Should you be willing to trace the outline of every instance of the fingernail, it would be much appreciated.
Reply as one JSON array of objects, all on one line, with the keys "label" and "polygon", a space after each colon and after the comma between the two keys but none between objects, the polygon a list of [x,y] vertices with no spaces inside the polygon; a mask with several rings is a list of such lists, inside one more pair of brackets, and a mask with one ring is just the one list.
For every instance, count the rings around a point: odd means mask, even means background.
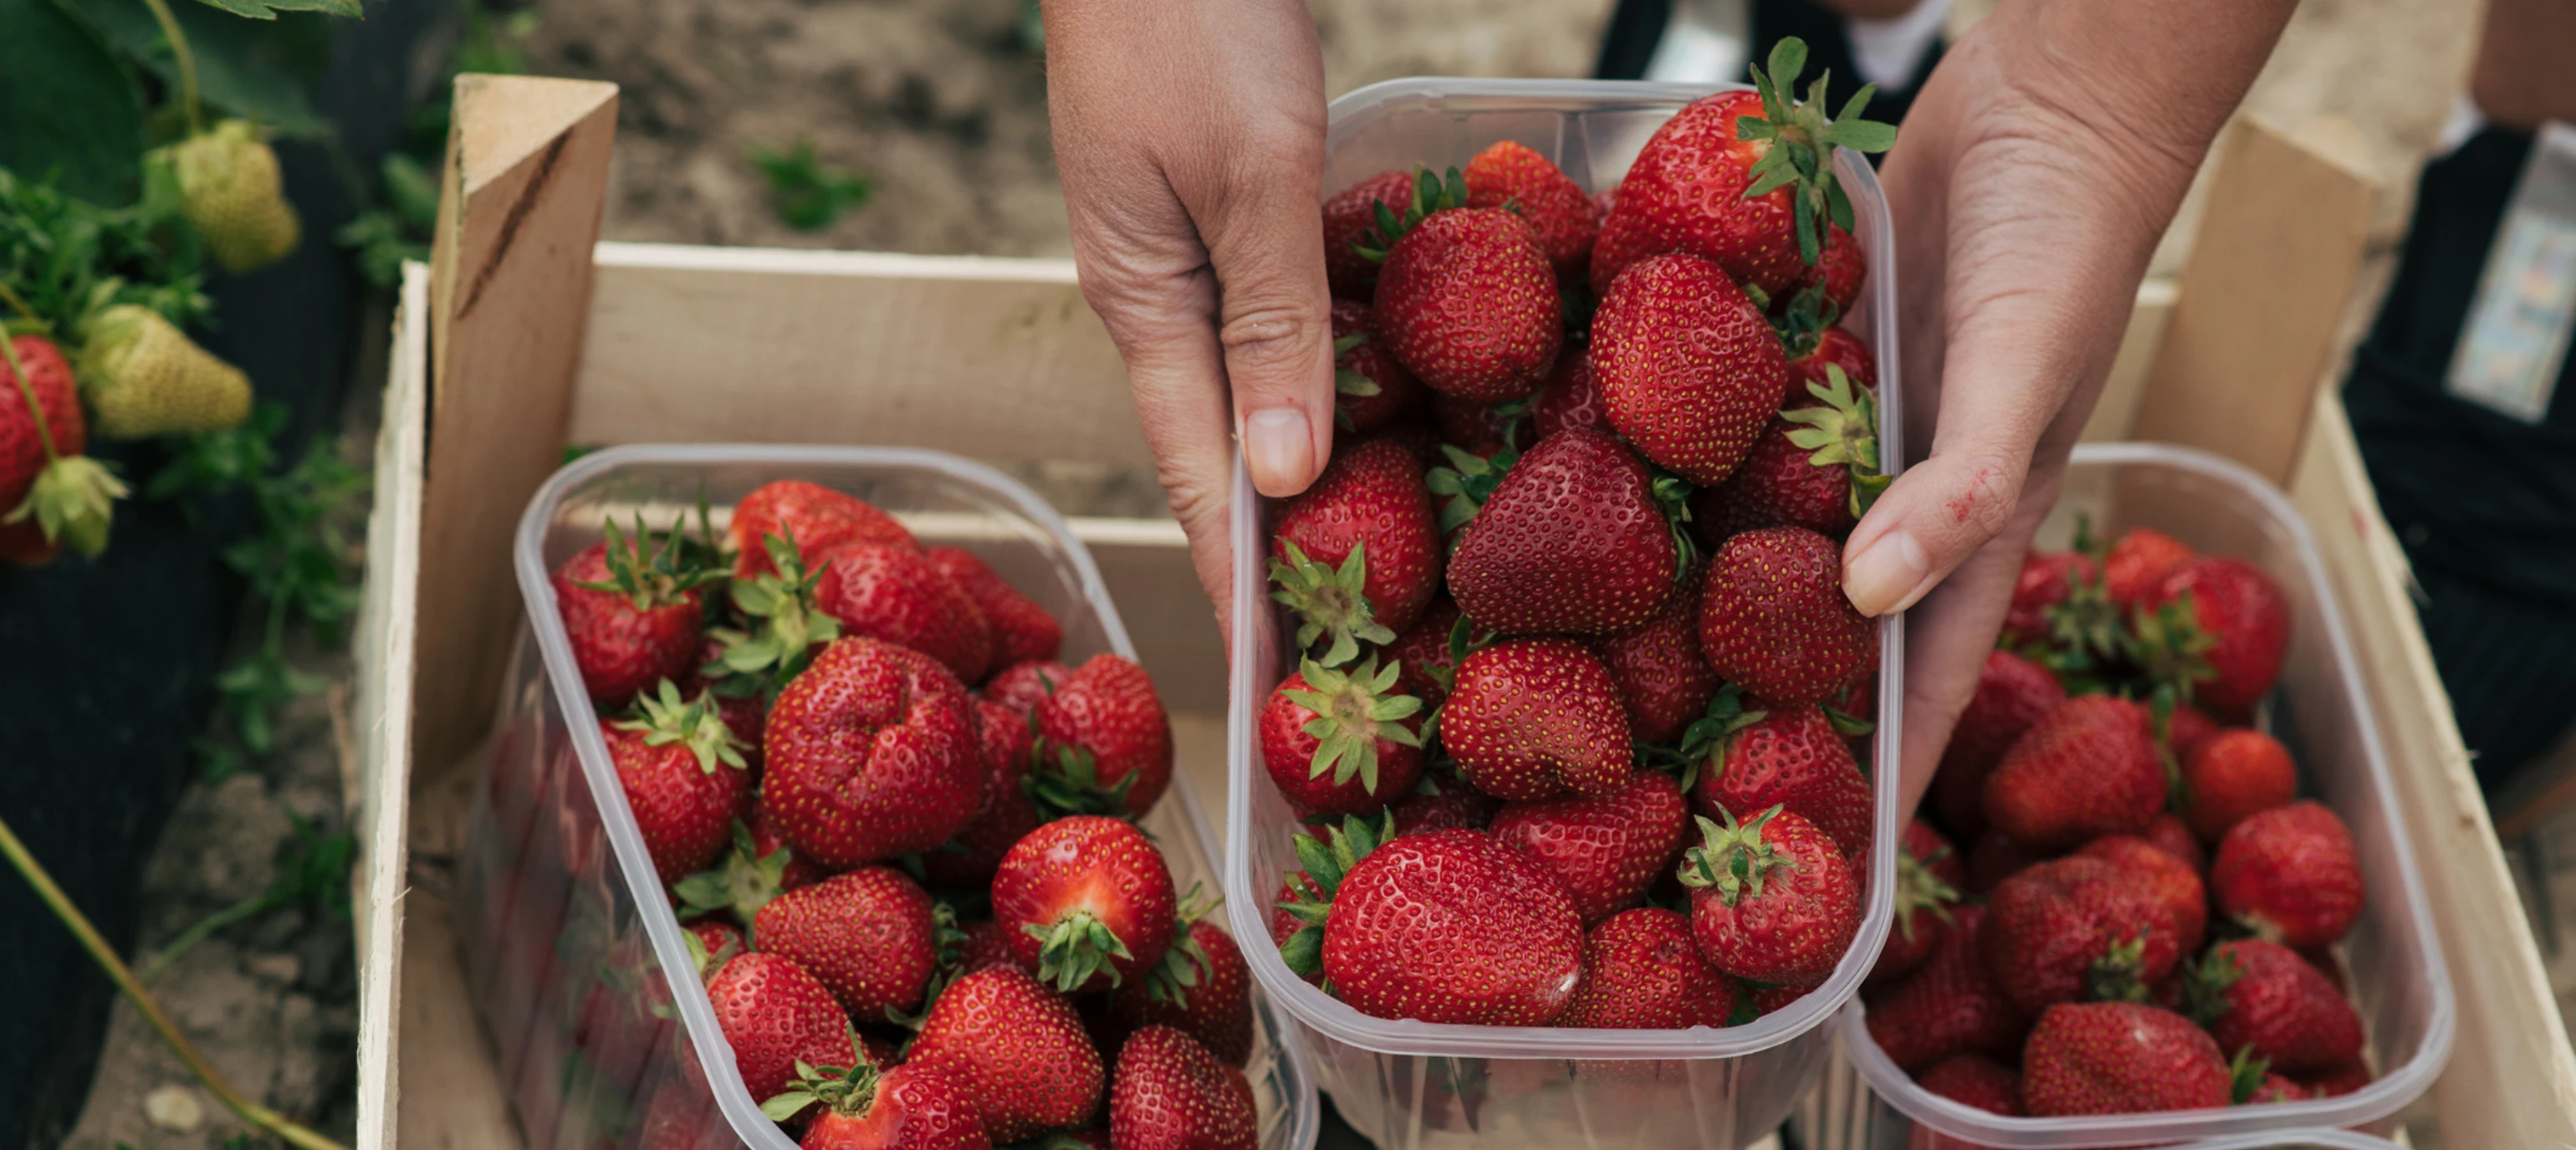
[{"label": "fingernail", "polygon": [[1901,528],[1883,535],[1845,565],[1843,586],[1848,599],[1862,615],[1873,617],[1908,606],[1928,572],[1928,559],[1920,544]]},{"label": "fingernail", "polygon": [[1294,407],[1275,407],[1252,412],[1245,416],[1242,439],[1247,464],[1258,490],[1274,496],[1292,494],[1306,486],[1312,474],[1312,428],[1304,412]]}]

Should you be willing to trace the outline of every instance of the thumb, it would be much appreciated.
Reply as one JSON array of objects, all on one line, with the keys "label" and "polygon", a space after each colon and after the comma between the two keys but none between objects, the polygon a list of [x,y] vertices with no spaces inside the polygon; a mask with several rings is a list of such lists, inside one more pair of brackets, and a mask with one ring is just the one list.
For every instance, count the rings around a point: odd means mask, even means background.
[{"label": "thumb", "polygon": [[1243,458],[1257,489],[1267,496],[1287,496],[1304,490],[1322,470],[1332,449],[1333,357],[1318,189],[1322,162],[1321,132],[1289,132],[1273,148],[1259,149],[1262,170],[1216,184],[1212,202],[1195,208],[1219,290],[1219,337]]}]

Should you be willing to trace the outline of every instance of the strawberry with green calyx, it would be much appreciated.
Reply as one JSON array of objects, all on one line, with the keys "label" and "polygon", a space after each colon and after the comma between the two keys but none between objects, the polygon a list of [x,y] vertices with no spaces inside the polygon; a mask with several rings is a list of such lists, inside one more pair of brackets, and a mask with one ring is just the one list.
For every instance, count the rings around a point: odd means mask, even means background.
[{"label": "strawberry with green calyx", "polygon": [[1767,717],[1767,710],[1748,708],[1748,698],[1740,688],[1727,684],[1721,686],[1710,698],[1703,711],[1677,739],[1675,760],[1681,765],[1680,783],[1686,794],[1698,785],[1705,767],[1713,767],[1712,759],[1720,755],[1727,739]]},{"label": "strawberry with green calyx", "polygon": [[1827,366],[1829,384],[1811,384],[1767,426],[1730,478],[1703,496],[1700,511],[1703,536],[1718,541],[1741,531],[1774,526],[1798,526],[1836,537],[1846,534],[1892,480],[1879,469],[1874,398],[1866,389],[1855,389],[1838,366]]},{"label": "strawberry with green calyx", "polygon": [[1774,806],[1739,824],[1728,811],[1722,823],[1698,817],[1702,843],[1685,851],[1678,878],[1690,892],[1693,933],[1703,955],[1718,969],[1741,978],[1776,985],[1804,985],[1820,982],[1832,972],[1855,936],[1860,918],[1859,886],[1846,859],[1824,832],[1796,813]]},{"label": "strawberry with green calyx", "polygon": [[152,157],[166,164],[178,187],[181,211],[197,229],[210,256],[229,273],[240,274],[277,262],[295,249],[300,239],[300,221],[283,194],[279,162],[258,124],[232,118],[152,153]]},{"label": "strawberry with green calyx", "polygon": [[853,1066],[859,1062],[859,1048],[849,1019],[824,985],[795,960],[768,953],[744,952],[725,960],[707,982],[707,993],[720,1029],[733,1052],[735,1065],[751,1097],[768,1100],[785,1092],[796,1079],[796,1065]]},{"label": "strawberry with green calyx", "polygon": [[940,1072],[914,1065],[901,1065],[882,1070],[864,1060],[854,1067],[816,1067],[799,1061],[790,1088],[761,1102],[762,1113],[782,1123],[811,1108],[817,1108],[799,1142],[801,1150],[990,1150],[991,1145],[974,1104],[957,1084]]},{"label": "strawberry with green calyx", "polygon": [[920,1006],[935,968],[939,936],[932,899],[911,878],[888,866],[869,866],[855,869],[774,898],[757,912],[752,938],[760,950],[793,959],[827,987],[851,1017],[870,1023],[898,1018]]},{"label": "strawberry with green calyx", "polygon": [[1175,938],[1177,902],[1170,873],[1159,851],[1133,824],[1111,817],[1076,815],[1045,824],[1022,839],[1003,858],[992,884],[994,918],[1005,927],[1019,962],[1060,993],[1111,988],[1147,974],[1158,965]]},{"label": "strawberry with green calyx", "polygon": [[1465,181],[1453,168],[1446,182],[1424,170],[1419,174],[1414,202],[1399,216],[1383,203],[1376,205],[1378,228],[1360,253],[1381,260],[1372,301],[1374,324],[1394,357],[1431,390],[1492,403],[1526,396],[1535,389],[1555,359],[1563,341],[1562,312],[1552,269],[1528,220],[1502,209],[1465,207]]},{"label": "strawberry with green calyx", "polygon": [[1718,816],[1729,810],[1759,810],[1781,805],[1828,834],[1845,858],[1858,858],[1870,848],[1875,828],[1875,796],[1844,739],[1821,708],[1812,705],[1773,705],[1748,717],[1714,743],[1685,742],[1684,754],[1703,766],[1693,793],[1694,805],[1704,815]]},{"label": "strawberry with green calyx", "polygon": [[1865,981],[1868,985],[1888,982],[1917,968],[1942,942],[1954,925],[1952,909],[1962,902],[1965,877],[1964,863],[1949,842],[1921,818],[1911,819],[1900,841],[1897,865],[1895,925]]},{"label": "strawberry with green calyx", "polygon": [[586,687],[596,702],[617,706],[661,681],[689,679],[701,652],[704,586],[724,578],[722,570],[699,567],[685,556],[678,531],[663,534],[658,545],[639,515],[630,536],[611,519],[604,524],[605,540],[574,555],[551,575],[556,605]]},{"label": "strawberry with green calyx", "polygon": [[803,480],[774,480],[739,500],[727,529],[727,540],[736,557],[735,579],[745,581],[774,570],[775,552],[764,544],[772,534],[792,541],[805,568],[818,569],[830,554],[851,543],[871,543],[919,548],[918,541],[892,516],[855,496]]},{"label": "strawberry with green calyx", "polygon": [[[2147,528],[2132,527],[2115,538],[2098,554],[2103,590],[2110,603],[2124,612],[2146,601],[2166,575],[2198,556],[2194,550],[2168,534]],[[2078,551],[2093,551],[2079,541]]]},{"label": "strawberry with green calyx", "polygon": [[2096,857],[2076,856],[2036,864],[2004,880],[1993,892],[1981,940],[1987,964],[2006,991],[2026,1011],[2035,1013],[2053,1003],[2111,999],[2143,1001],[2148,988],[2162,983],[2180,958],[2179,931],[2168,906],[2148,887],[2118,865]]},{"label": "strawberry with green calyx", "polygon": [[1301,646],[1311,650],[1316,641],[1330,642],[1321,661],[1338,666],[1355,656],[1358,639],[1383,645],[1414,622],[1441,584],[1442,552],[1422,471],[1410,452],[1391,441],[1365,440],[1338,449],[1314,484],[1280,508],[1273,525],[1272,576],[1281,589],[1272,596],[1299,614]]},{"label": "strawberry with green calyx", "polygon": [[766,854],[758,853],[751,829],[738,819],[733,826],[732,849],[723,855],[716,867],[692,874],[672,886],[681,916],[724,915],[748,928],[761,908],[786,890],[786,871],[793,858],[792,849],[781,844]]},{"label": "strawberry with green calyx", "polygon": [[2235,1049],[2267,1061],[2271,1069],[2290,1075],[2326,1069],[2361,1059],[2366,1037],[2358,1012],[2325,975],[2292,949],[2259,939],[2239,939],[2216,944],[2202,961],[2185,968],[2181,991],[2181,1011],[2207,1029],[2223,1049]]},{"label": "strawberry with green calyx", "polygon": [[1814,451],[1807,461],[1818,467],[1842,466],[1848,470],[1850,514],[1856,519],[1864,514],[1893,479],[1883,472],[1877,438],[1878,423],[1874,393],[1866,386],[1856,386],[1839,365],[1829,364],[1824,367],[1826,383],[1807,383],[1807,393],[1820,402],[1790,407],[1779,418],[1802,427],[1789,433],[1788,440],[1800,448]]},{"label": "strawberry with green calyx", "polygon": [[[2278,586],[2258,568],[2235,557],[2207,556],[2191,559],[2171,570],[2139,604],[2164,624],[2170,646],[2188,648],[2193,660],[2185,699],[2195,699],[2223,713],[2244,713],[2267,694],[2283,669],[2289,637],[2289,604]],[[2142,626],[2140,634],[2142,649],[2150,642]]]},{"label": "strawberry with green calyx", "polygon": [[1648,622],[1671,595],[1690,555],[1686,536],[1673,521],[1673,489],[1615,437],[1592,430],[1567,430],[1548,437],[1516,461],[1462,532],[1449,564],[1448,588],[1462,611],[1482,625],[1507,634],[1613,635]]},{"label": "strawberry with green calyx", "polygon": [[1292,901],[1286,909],[1320,935],[1301,929],[1282,950],[1294,971],[1322,970],[1327,987],[1355,1009],[1374,1017],[1476,1025],[1546,1025],[1562,1012],[1581,973],[1582,924],[1561,884],[1541,864],[1478,830],[1444,830],[1381,840],[1380,833],[1353,818],[1325,845],[1302,835],[1295,845],[1320,902]]},{"label": "strawberry with green calyx", "polygon": [[2049,1007],[2034,1026],[2023,1051],[2022,1103],[2030,1116],[2043,1117],[2218,1108],[2229,1104],[2231,1080],[2226,1061],[2214,1040],[2184,1017],[2155,1006],[2125,1002],[2062,1003]]},{"label": "strawberry with green calyx", "polygon": [[2251,1048],[2240,1048],[2229,1064],[2231,1083],[2230,1092],[2233,1105],[2257,1105],[2307,1100],[2312,1096],[2306,1089],[2285,1075],[2273,1070],[2268,1060],[2255,1057]]},{"label": "strawberry with green calyx", "polygon": [[1030,711],[1035,737],[1031,769],[1022,785],[1043,814],[1096,813],[1132,818],[1148,813],[1170,784],[1174,761],[1169,717],[1147,672],[1131,658],[1104,652],[1084,662],[1034,703]]},{"label": "strawberry with green calyx", "polygon": [[729,585],[730,600],[749,625],[747,629],[715,628],[708,632],[723,644],[721,658],[707,668],[708,675],[751,677],[772,694],[785,686],[805,668],[813,651],[841,637],[839,621],[819,608],[815,593],[822,571],[806,568],[794,538],[772,534],[759,540],[769,559],[764,571],[746,577],[738,573]]},{"label": "strawberry with green calyx", "polygon": [[1056,690],[1057,686],[1070,681],[1074,674],[1073,668],[1054,661],[1031,661],[1005,666],[984,683],[982,697],[986,701],[1009,709],[1023,716],[1031,714],[1039,702]]},{"label": "strawberry with green calyx", "polygon": [[1594,317],[1590,346],[1594,372],[1610,425],[1649,459],[1701,485],[1721,484],[1735,471],[1780,406],[1786,387],[1786,360],[1778,335],[1755,303],[1717,264],[1690,254],[1671,253],[1642,260],[1611,285]]},{"label": "strawberry with green calyx", "polygon": [[[1321,975],[1324,932],[1338,887],[1349,871],[1385,842],[1396,837],[1392,815],[1382,813],[1369,817],[1346,815],[1338,825],[1325,825],[1321,834],[1297,833],[1291,842],[1303,868],[1286,876],[1279,899],[1274,901],[1273,932],[1284,963],[1294,972],[1311,980]],[[1297,924],[1284,939],[1276,937],[1285,926]]]},{"label": "strawberry with green calyx", "polygon": [[1426,608],[1421,619],[1381,650],[1381,658],[1400,669],[1396,690],[1419,699],[1425,712],[1436,712],[1453,684],[1456,661],[1472,643],[1463,643],[1453,652],[1452,640],[1463,618],[1455,604],[1445,593],[1436,597]]},{"label": "strawberry with green calyx", "polygon": [[1588,269],[1592,247],[1599,230],[1602,208],[1563,171],[1539,153],[1513,140],[1496,142],[1472,158],[1463,172],[1468,189],[1467,207],[1509,209],[1528,221],[1541,249],[1561,283],[1580,283]]},{"label": "strawberry with green calyx", "polygon": [[1379,809],[1409,791],[1420,771],[1422,738],[1410,721],[1422,712],[1421,699],[1395,691],[1401,668],[1392,662],[1381,668],[1375,655],[1348,669],[1328,668],[1309,658],[1273,691],[1261,715],[1261,740],[1265,765],[1290,804],[1306,815],[1362,814]]},{"label": "strawberry with green calyx", "polygon": [[84,319],[80,377],[83,394],[96,418],[93,430],[103,437],[122,439],[215,431],[239,426],[250,414],[251,388],[246,374],[201,348],[159,312],[138,304],[115,304]]},{"label": "strawberry with green calyx", "polygon": [[105,464],[83,455],[87,433],[73,375],[57,347],[42,334],[12,334],[0,327],[0,354],[6,354],[7,387],[0,387],[0,559],[28,565],[45,563],[63,545],[85,556],[97,556],[106,546],[114,501],[129,491]]},{"label": "strawberry with green calyx", "polygon": [[990,967],[962,976],[937,997],[908,1053],[906,1063],[939,1071],[958,1083],[980,1114],[984,1128],[996,1143],[1010,1143],[1084,1122],[1098,1109],[1105,1077],[1101,1058],[1069,1002],[1014,967]]},{"label": "strawberry with green calyx", "polygon": [[1179,917],[1184,927],[1161,964],[1145,978],[1121,987],[1110,1002],[1110,1017],[1130,1029],[1153,1025],[1171,1026],[1193,1036],[1221,1060],[1240,1067],[1249,1061],[1255,1044],[1249,968],[1232,937],[1207,917],[1221,900],[1203,897],[1196,888],[1184,900]]},{"label": "strawberry with green calyx", "polygon": [[658,694],[637,696],[638,718],[602,722],[602,730],[626,800],[662,882],[674,884],[707,867],[728,842],[735,814],[749,785],[739,743],[724,725],[707,695],[683,703],[675,686],[665,679]]},{"label": "strawberry with green calyx", "polygon": [[1417,183],[1413,173],[1390,170],[1369,177],[1329,197],[1321,207],[1328,285],[1335,301],[1368,301],[1373,294],[1379,262],[1360,253],[1378,223],[1377,206],[1381,201],[1399,212],[1411,208]]}]

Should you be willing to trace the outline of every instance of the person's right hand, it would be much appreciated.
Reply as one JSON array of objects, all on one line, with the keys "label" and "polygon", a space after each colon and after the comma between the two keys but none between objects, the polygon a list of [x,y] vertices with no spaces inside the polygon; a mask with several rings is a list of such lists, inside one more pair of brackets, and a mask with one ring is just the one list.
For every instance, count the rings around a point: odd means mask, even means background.
[{"label": "person's right hand", "polygon": [[1294,495],[1314,480],[1329,456],[1332,433],[1332,355],[1319,203],[1325,125],[1322,68],[1312,19],[1301,0],[1044,0],[1049,104],[1081,288],[1123,355],[1138,410],[1173,511],[1187,534],[1197,572],[1223,626],[1229,618],[1231,451],[1238,435],[1254,484],[1266,496]]}]

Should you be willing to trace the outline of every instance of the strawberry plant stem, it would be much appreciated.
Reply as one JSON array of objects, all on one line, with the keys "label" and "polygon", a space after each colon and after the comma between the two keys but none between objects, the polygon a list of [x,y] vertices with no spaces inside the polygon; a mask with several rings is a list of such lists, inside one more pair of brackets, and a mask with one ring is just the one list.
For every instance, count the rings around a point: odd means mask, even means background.
[{"label": "strawberry plant stem", "polygon": [[0,282],[0,302],[5,302],[21,315],[28,324],[32,325],[39,334],[48,334],[51,328],[6,282]]},{"label": "strawberry plant stem", "polygon": [[60,458],[47,419],[27,373],[14,347],[14,337],[0,330],[0,358],[5,358],[8,367],[39,433],[39,440],[50,466]]},{"label": "strawberry plant stem", "polygon": [[339,1143],[239,1094],[177,1029],[153,997],[20,842],[4,819],[0,819],[0,850],[53,913],[76,938],[198,1080],[241,1119],[303,1150],[346,1150]]},{"label": "strawberry plant stem", "polygon": [[190,135],[195,135],[202,131],[197,74],[192,52],[171,11],[164,0],[143,0],[156,19],[169,43],[180,75],[181,89],[181,104]]}]

